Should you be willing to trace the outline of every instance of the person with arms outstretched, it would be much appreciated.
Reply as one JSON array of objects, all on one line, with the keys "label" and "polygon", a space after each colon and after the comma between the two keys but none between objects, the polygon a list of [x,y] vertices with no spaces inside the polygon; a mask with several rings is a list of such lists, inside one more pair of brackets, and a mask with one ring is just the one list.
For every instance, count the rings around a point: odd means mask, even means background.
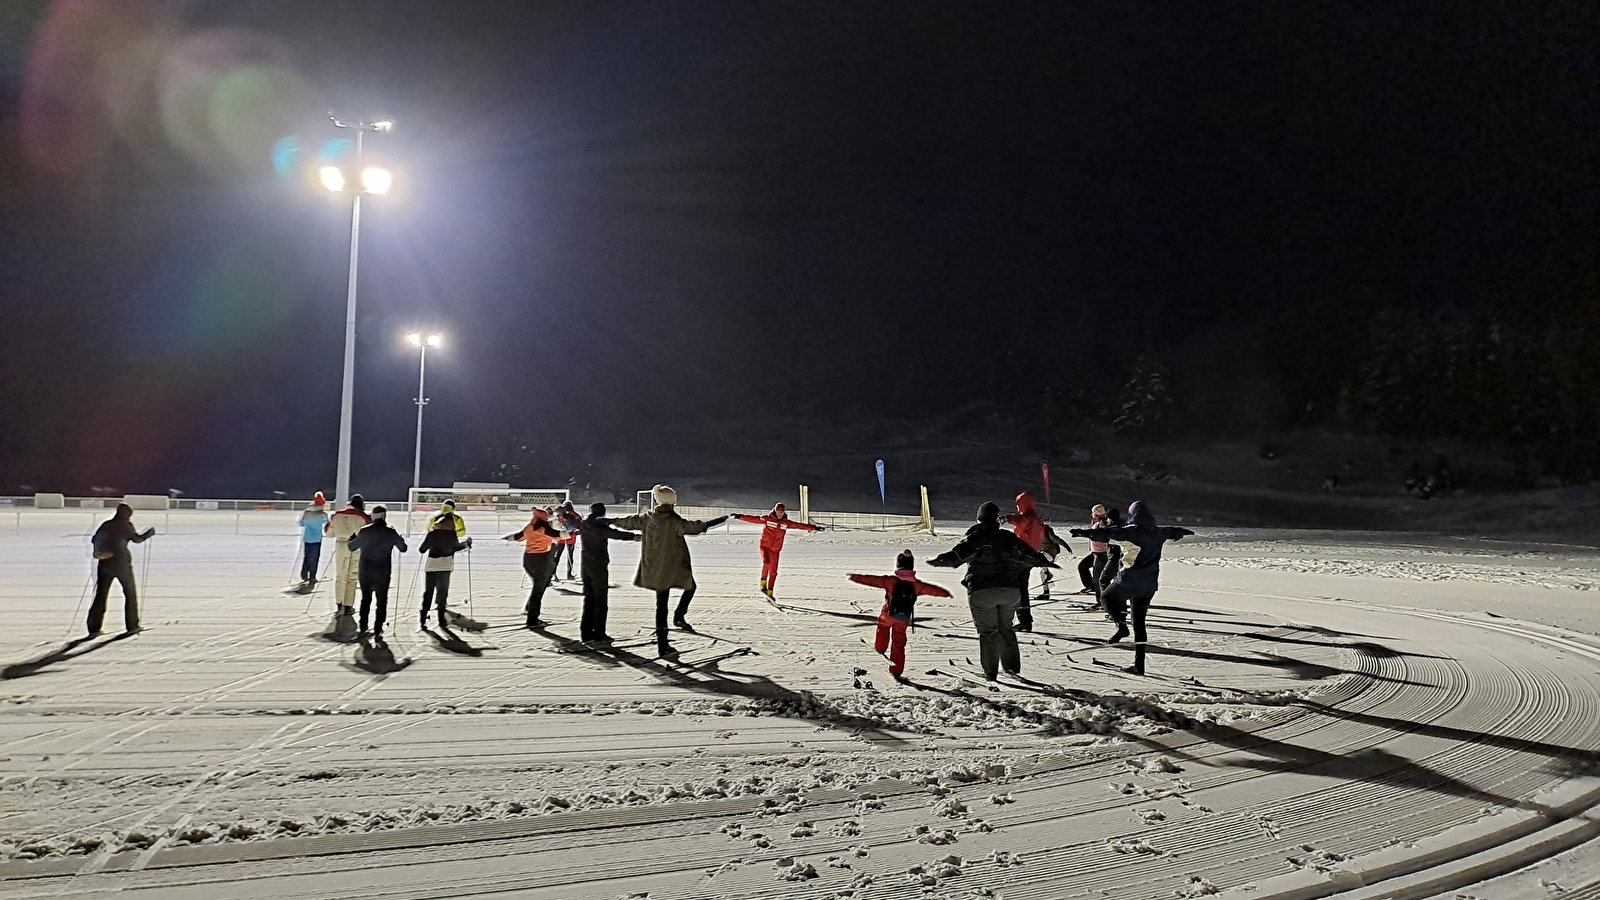
[{"label": "person with arms outstretched", "polygon": [[582,521],[581,538],[582,557],[580,566],[583,588],[583,610],[580,625],[580,640],[587,643],[608,644],[613,640],[606,632],[609,590],[609,542],[613,540],[633,542],[643,539],[638,533],[616,529],[606,515],[606,506],[597,502],[591,505],[589,516]]},{"label": "person with arms outstretched", "polygon": [[532,511],[530,521],[520,530],[503,537],[506,541],[524,541],[523,568],[531,580],[531,590],[525,605],[526,628],[533,630],[544,628],[548,623],[541,618],[542,600],[551,582],[554,571],[552,548],[561,534],[550,522],[550,514],[546,509],[535,507]]},{"label": "person with arms outstretched", "polygon": [[1157,526],[1153,513],[1143,501],[1135,501],[1128,507],[1129,525],[1071,530],[1072,535],[1095,541],[1120,541],[1132,544],[1139,549],[1134,561],[1119,572],[1102,594],[1106,610],[1118,627],[1109,640],[1115,644],[1128,636],[1127,616],[1130,604],[1133,612],[1133,635],[1135,639],[1135,663],[1126,670],[1139,676],[1144,674],[1147,637],[1146,618],[1158,586],[1160,557],[1164,543],[1195,534],[1190,529],[1173,526]]},{"label": "person with arms outstretched", "polygon": [[979,639],[981,664],[985,677],[994,681],[1002,668],[1009,674],[1018,675],[1021,669],[1020,653],[1013,621],[1019,601],[1019,584],[1032,567],[1056,568],[1055,564],[1030,547],[1016,535],[1000,528],[1000,508],[993,502],[985,502],[979,509],[976,523],[968,529],[963,540],[950,550],[930,560],[930,565],[953,568],[965,565],[969,568],[962,582],[968,591],[969,610]]},{"label": "person with arms outstretched", "polygon": [[921,596],[951,597],[949,590],[917,579],[914,569],[915,561],[912,552],[908,548],[897,555],[895,572],[888,576],[856,574],[847,575],[850,581],[884,590],[885,601],[877,621],[874,649],[889,660],[889,674],[897,680],[903,679],[906,664],[905,655],[908,629],[914,625],[916,599]]},{"label": "person with arms outstretched", "polygon": [[641,557],[634,584],[656,593],[655,629],[658,655],[675,656],[677,652],[668,639],[667,612],[671,589],[676,588],[682,591],[673,619],[673,626],[692,633],[693,629],[685,618],[696,589],[686,536],[699,535],[727,520],[727,515],[708,520],[686,520],[675,511],[677,493],[670,486],[657,484],[651,491],[656,507],[648,513],[613,520],[612,525],[618,529],[642,532]]},{"label": "person with arms outstretched", "polygon": [[775,504],[771,512],[758,516],[737,514],[732,517],[748,524],[763,526],[763,531],[759,547],[762,566],[760,581],[760,589],[769,599],[773,599],[779,563],[787,532],[791,529],[814,532],[824,530],[819,526],[794,520],[787,516],[785,503],[780,502]]}]

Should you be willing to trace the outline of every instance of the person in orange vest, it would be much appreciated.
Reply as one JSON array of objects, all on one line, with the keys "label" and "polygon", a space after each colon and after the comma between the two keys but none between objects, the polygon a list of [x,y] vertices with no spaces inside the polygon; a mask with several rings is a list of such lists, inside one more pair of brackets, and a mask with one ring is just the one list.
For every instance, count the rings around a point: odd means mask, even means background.
[{"label": "person in orange vest", "polygon": [[779,560],[785,541],[787,531],[791,529],[814,532],[825,530],[820,526],[801,522],[787,518],[785,503],[778,502],[770,513],[759,516],[738,514],[733,517],[745,523],[763,526],[763,532],[759,547],[762,565],[760,581],[760,591],[772,600],[778,571]]},{"label": "person in orange vest", "polygon": [[551,582],[555,569],[555,561],[552,557],[552,547],[559,546],[557,542],[562,536],[561,532],[550,524],[548,511],[535,507],[528,524],[517,532],[507,535],[502,539],[509,541],[523,540],[525,547],[522,561],[524,570],[530,577],[532,585],[528,599],[525,605],[526,628],[533,630],[545,627],[548,623],[540,618],[543,597]]},{"label": "person in orange vest", "polygon": [[905,549],[897,556],[895,573],[886,576],[855,574],[848,575],[850,581],[884,590],[886,600],[878,618],[874,649],[881,655],[885,655],[890,662],[889,673],[898,680],[902,679],[905,668],[905,651],[908,629],[914,622],[914,605],[919,596],[951,597],[950,592],[944,588],[918,580],[914,570],[915,560],[911,550]]}]

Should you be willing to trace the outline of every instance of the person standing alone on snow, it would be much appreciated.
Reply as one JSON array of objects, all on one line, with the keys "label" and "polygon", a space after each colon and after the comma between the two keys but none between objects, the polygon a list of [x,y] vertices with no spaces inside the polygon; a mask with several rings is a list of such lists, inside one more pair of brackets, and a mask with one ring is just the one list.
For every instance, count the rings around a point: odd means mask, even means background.
[{"label": "person standing alone on snow", "polygon": [[323,531],[336,539],[335,566],[336,571],[335,594],[337,605],[336,631],[344,629],[347,623],[353,624],[354,606],[358,586],[360,552],[351,548],[350,541],[363,527],[371,523],[370,517],[366,514],[363,496],[354,493],[349,499],[347,507],[332,515]]},{"label": "person standing alone on snow", "polygon": [[124,617],[125,631],[131,634],[141,631],[137,594],[134,577],[130,543],[141,543],[155,534],[154,527],[138,532],[132,524],[132,507],[119,503],[112,518],[99,526],[91,539],[93,558],[97,560],[95,595],[88,613],[87,628],[89,637],[100,635],[112,581],[120,583],[124,599]]},{"label": "person standing alone on snow", "polygon": [[967,565],[968,571],[962,582],[968,591],[969,609],[979,638],[981,663],[985,676],[993,681],[1001,668],[1013,675],[1021,673],[1020,653],[1012,620],[1019,602],[1018,585],[1033,567],[1057,567],[1014,534],[1001,529],[999,506],[992,502],[985,502],[978,511],[977,523],[968,529],[963,540],[953,548],[930,561],[931,565],[952,568]]},{"label": "person standing alone on snow", "polygon": [[541,617],[543,597],[549,587],[554,570],[551,550],[560,532],[550,524],[548,511],[542,508],[534,507],[529,523],[520,530],[503,538],[508,541],[522,540],[525,546],[522,562],[524,570],[531,579],[530,593],[525,605],[526,628],[532,630],[544,627],[548,624]]},{"label": "person standing alone on snow", "polygon": [[603,503],[596,502],[590,506],[590,514],[581,524],[582,558],[580,568],[582,578],[584,603],[580,628],[580,640],[593,643],[609,643],[613,640],[605,631],[608,613],[609,577],[609,540],[636,541],[642,537],[634,532],[617,530],[606,517],[606,508]]},{"label": "person standing alone on snow", "polygon": [[1135,664],[1126,670],[1133,674],[1143,675],[1147,640],[1146,617],[1158,587],[1160,557],[1163,544],[1194,534],[1191,530],[1173,526],[1156,526],[1154,515],[1142,501],[1135,501],[1128,509],[1130,525],[1072,530],[1071,534],[1094,541],[1121,541],[1133,544],[1139,549],[1134,562],[1120,572],[1103,593],[1104,606],[1118,627],[1109,642],[1116,643],[1128,636],[1127,614],[1130,603],[1133,611],[1133,633],[1135,640]]},{"label": "person standing alone on snow", "polygon": [[299,521],[303,539],[303,552],[300,573],[300,583],[297,590],[307,592],[315,586],[317,579],[323,540],[323,531],[329,520],[326,500],[322,492],[317,491],[310,506],[300,514]]},{"label": "person standing alone on snow", "polygon": [[743,522],[764,527],[759,547],[762,565],[759,590],[769,598],[773,600],[780,555],[789,529],[814,532],[824,530],[818,526],[787,518],[785,503],[778,502],[770,513],[760,516],[737,514],[733,517]]},{"label": "person standing alone on snow", "polygon": [[[359,560],[359,585],[361,593],[358,634],[364,636],[370,633],[381,639],[388,612],[388,597],[392,574],[392,551],[397,549],[404,554],[408,548],[402,536],[386,522],[386,507],[378,504],[372,512],[372,522],[361,529],[350,541],[351,549],[357,553]],[[374,595],[377,603],[375,620],[369,619]],[[369,620],[374,622],[374,628],[369,632]]]},{"label": "person standing alone on snow", "polygon": [[874,650],[889,659],[891,677],[902,679],[905,668],[905,651],[908,628],[914,624],[914,609],[917,596],[951,597],[950,593],[944,588],[921,581],[915,575],[913,553],[908,549],[901,552],[896,559],[896,571],[890,576],[851,574],[847,577],[854,582],[884,590],[886,599],[877,621]]},{"label": "person standing alone on snow", "polygon": [[[1016,513],[1006,516],[1005,523],[1011,525],[1015,534],[1033,551],[1042,553],[1052,561],[1065,547],[1047,523],[1037,514],[1035,501],[1028,492],[1023,492],[1016,497]],[[1030,591],[1031,570],[1024,570],[1020,579],[1020,596],[1016,615],[1017,623],[1016,630],[1027,632],[1033,631]],[[1047,599],[1052,578],[1050,568],[1045,568],[1042,574],[1041,599]]]},{"label": "person standing alone on snow", "polygon": [[646,514],[630,516],[612,521],[612,525],[620,529],[642,532],[641,557],[634,585],[656,592],[656,636],[659,654],[665,656],[677,654],[668,639],[667,610],[671,588],[683,590],[673,618],[674,626],[685,631],[694,631],[685,618],[696,588],[689,551],[685,536],[701,534],[727,520],[727,515],[704,521],[683,519],[675,510],[676,494],[672,487],[657,484],[651,491],[657,507]]},{"label": "person standing alone on snow", "polygon": [[429,612],[436,598],[438,607],[438,623],[442,629],[448,627],[446,604],[448,596],[455,554],[472,546],[472,540],[469,536],[463,542],[458,536],[455,523],[448,518],[436,519],[435,527],[429,531],[419,546],[419,551],[427,556],[424,568],[424,589],[420,617],[421,628],[426,629]]}]

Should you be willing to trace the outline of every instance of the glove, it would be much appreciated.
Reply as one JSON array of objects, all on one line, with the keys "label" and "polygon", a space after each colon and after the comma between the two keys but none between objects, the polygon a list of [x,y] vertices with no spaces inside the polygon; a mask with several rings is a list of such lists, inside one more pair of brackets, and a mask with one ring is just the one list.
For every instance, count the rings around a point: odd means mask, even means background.
[{"label": "glove", "polygon": [[813,527],[815,532],[822,532],[828,530],[824,526],[820,525],[814,525]]},{"label": "glove", "polygon": [[1069,535],[1074,537],[1085,538],[1088,536],[1086,530],[1081,528],[1074,528],[1069,530]]},{"label": "glove", "polygon": [[473,545],[473,538],[469,536],[465,539],[463,543],[466,548],[470,550]]},{"label": "glove", "polygon": [[143,534],[147,537],[153,536],[156,532],[153,526],[147,528]]}]

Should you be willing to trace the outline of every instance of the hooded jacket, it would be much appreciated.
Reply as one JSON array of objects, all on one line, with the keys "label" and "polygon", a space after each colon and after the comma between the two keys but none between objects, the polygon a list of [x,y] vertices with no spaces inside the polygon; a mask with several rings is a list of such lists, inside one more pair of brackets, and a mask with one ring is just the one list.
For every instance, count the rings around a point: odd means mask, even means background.
[{"label": "hooded jacket", "polygon": [[[882,614],[903,621],[910,622],[914,613],[915,598],[922,596],[951,597],[949,591],[939,586],[924,582],[917,578],[914,571],[909,569],[897,569],[892,576],[851,574],[847,578],[856,583],[881,589],[885,592],[885,606]],[[896,588],[901,583],[909,583],[913,589],[908,599],[903,592],[897,603]]]},{"label": "hooded jacket", "polygon": [[408,547],[404,539],[385,519],[379,518],[361,529],[350,541],[350,550],[361,552],[360,568],[364,571],[387,571],[391,570],[392,550],[397,549],[403,553],[407,551]]},{"label": "hooded jacket", "polygon": [[643,532],[643,544],[639,566],[634,581],[636,586],[655,591],[677,588],[686,590],[695,587],[690,556],[685,536],[701,534],[726,520],[726,516],[704,521],[683,519],[672,505],[661,505],[648,513],[613,520],[611,524],[617,528]]},{"label": "hooded jacket", "polygon": [[968,529],[963,540],[950,550],[937,556],[931,561],[932,565],[953,568],[967,564],[968,572],[961,582],[970,592],[990,588],[1016,588],[1020,578],[1034,567],[1057,567],[1032,549],[1014,533],[1003,530],[998,521],[981,521]]},{"label": "hooded jacket", "polygon": [[818,530],[815,526],[788,518],[786,512],[780,515],[775,508],[773,512],[759,516],[738,514],[733,517],[743,522],[764,527],[760,545],[761,550],[769,552],[780,552],[785,542],[787,531],[791,529],[814,532]]},{"label": "hooded jacket", "polygon": [[1015,534],[1032,550],[1039,551],[1044,541],[1046,533],[1046,526],[1043,520],[1037,515],[1035,502],[1030,493],[1024,492],[1016,497],[1017,512],[1006,516],[1005,523],[1012,526]]},{"label": "hooded jacket", "polygon": [[548,515],[545,510],[535,508],[529,523],[517,532],[507,536],[507,539],[524,541],[526,554],[539,554],[548,553],[555,541],[561,537],[561,532],[550,524]]},{"label": "hooded jacket", "polygon": [[96,559],[106,566],[131,566],[132,559],[128,544],[144,542],[155,533],[152,527],[141,533],[136,530],[131,521],[133,510],[124,504],[119,504],[113,517],[100,525],[96,530],[91,541],[92,551]]},{"label": "hooded jacket", "polygon": [[1154,514],[1140,504],[1133,512],[1131,521],[1128,525],[1088,529],[1075,529],[1070,533],[1094,541],[1121,541],[1138,546],[1138,552],[1133,562],[1121,570],[1110,585],[1133,597],[1153,597],[1158,590],[1160,558],[1163,544],[1195,533],[1179,526],[1156,526]]}]

